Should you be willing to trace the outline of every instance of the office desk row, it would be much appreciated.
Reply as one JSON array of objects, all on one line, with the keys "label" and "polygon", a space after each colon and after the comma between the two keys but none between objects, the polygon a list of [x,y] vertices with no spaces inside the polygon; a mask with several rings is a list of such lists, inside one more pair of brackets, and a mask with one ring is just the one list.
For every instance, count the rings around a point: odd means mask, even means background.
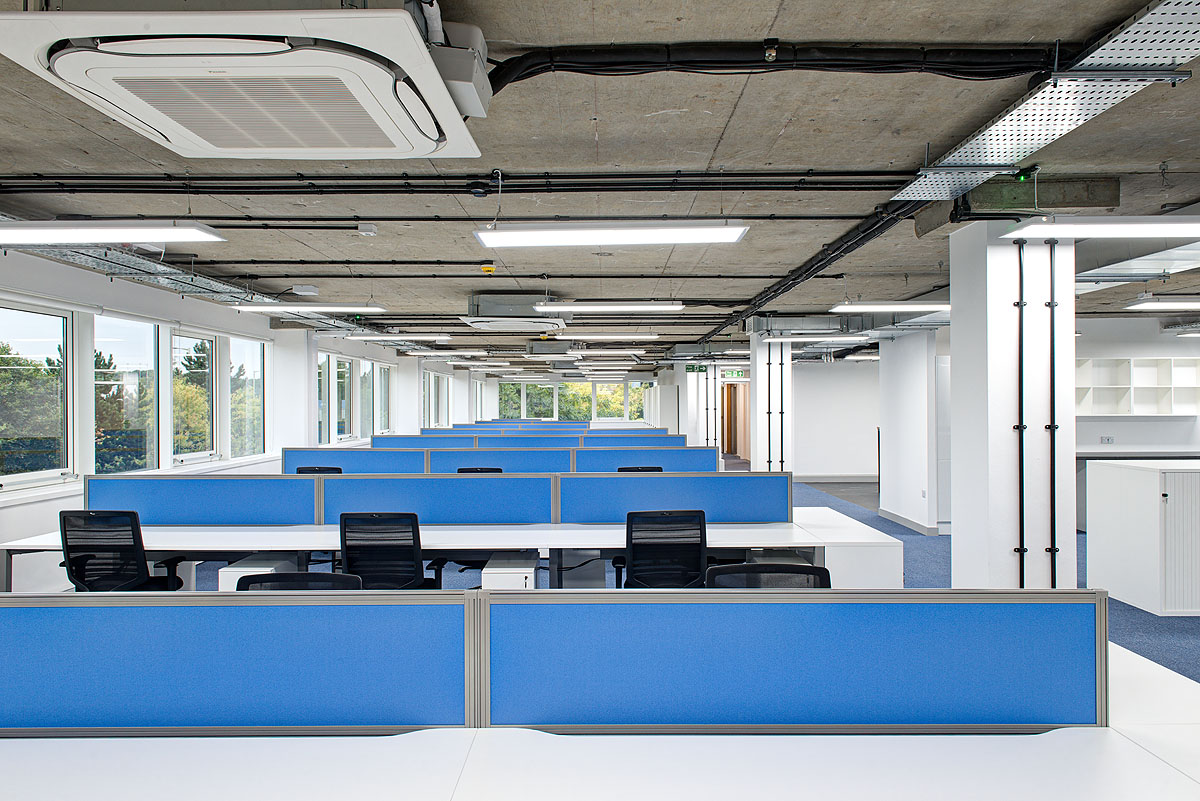
[{"label": "office desk row", "polygon": [[[280,737],[32,739],[8,741],[0,751],[0,771],[11,796],[26,801],[61,801],[65,798],[131,801],[157,801],[166,786],[173,801],[207,801],[232,795],[269,801],[313,801],[357,797],[437,801],[609,801],[614,797],[716,801],[746,798],[795,798],[801,787],[805,797],[846,801],[1014,801],[1060,801],[1069,797],[1095,801],[1196,801],[1200,784],[1130,736],[1109,728],[1064,728],[1038,735],[780,736],[559,736],[523,729],[439,729],[382,737]],[[136,765],[136,787],[113,765]]]},{"label": "office desk row", "polygon": [[686,436],[663,434],[655,435],[625,434],[594,435],[587,432],[556,433],[538,433],[518,436],[469,431],[414,435],[374,435],[370,441],[373,448],[407,448],[411,449],[450,448],[540,448],[544,447],[563,448],[619,447],[649,448],[686,446]]},{"label": "office desk row", "polygon": [[455,473],[460,467],[497,467],[508,473],[528,473],[615,472],[622,467],[648,465],[656,466],[667,472],[718,472],[720,460],[717,448],[668,446],[664,447],[503,448],[285,448],[282,452],[282,473],[293,474],[301,467],[338,467],[345,473],[389,473],[406,474],[429,473]]}]

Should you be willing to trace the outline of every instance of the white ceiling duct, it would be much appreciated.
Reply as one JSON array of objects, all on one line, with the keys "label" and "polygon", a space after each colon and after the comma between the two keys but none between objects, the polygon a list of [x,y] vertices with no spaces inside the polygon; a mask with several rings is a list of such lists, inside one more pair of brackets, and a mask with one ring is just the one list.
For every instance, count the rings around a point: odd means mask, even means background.
[{"label": "white ceiling duct", "polygon": [[[461,116],[486,109],[486,98],[477,98],[471,109],[460,110],[413,18],[403,10],[278,11],[126,13],[31,12],[0,14],[0,53],[68,93],[182,156],[193,158],[316,159],[477,158],[480,154]],[[483,76],[483,55],[468,48],[447,48],[465,51]],[[483,42],[474,26],[456,26],[464,29],[463,41]],[[474,88],[490,90],[483,79]]]}]

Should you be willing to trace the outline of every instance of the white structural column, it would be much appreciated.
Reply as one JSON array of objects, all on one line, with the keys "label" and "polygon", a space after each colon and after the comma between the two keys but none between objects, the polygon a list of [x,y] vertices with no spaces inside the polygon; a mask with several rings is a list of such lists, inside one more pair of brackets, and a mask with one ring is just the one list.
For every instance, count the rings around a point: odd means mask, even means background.
[{"label": "white structural column", "polygon": [[936,534],[938,530],[937,435],[936,424],[936,333],[930,329],[906,334],[880,342],[879,383],[879,418],[880,434],[879,457],[879,515],[924,534]]},{"label": "white structural column", "polygon": [[765,333],[751,334],[750,413],[751,470],[755,471],[790,472],[795,461],[792,450],[794,442],[792,413],[794,409],[793,392],[792,345],[788,343],[774,343],[764,342]]},{"label": "white structural column", "polygon": [[[959,588],[1011,588],[1021,586],[1021,554],[1016,551],[1024,526],[1024,587],[1051,587],[1051,557],[1056,556],[1057,587],[1076,586],[1075,486],[1074,293],[1074,241],[1062,240],[1052,247],[1041,238],[1023,245],[1024,307],[1019,307],[1019,246],[998,236],[1012,226],[1005,222],[977,222],[951,234],[951,482],[952,586]],[[1024,459],[1020,459],[1019,376],[1023,376]],[[1058,429],[1051,431],[1051,338],[1053,333],[1054,421]],[[1053,249],[1054,329],[1051,333],[1051,294],[1050,261]],[[1056,444],[1056,462],[1052,475],[1050,454],[1052,437]],[[1050,554],[1052,519],[1058,553]],[[1024,493],[1019,479],[1023,467]]]}]

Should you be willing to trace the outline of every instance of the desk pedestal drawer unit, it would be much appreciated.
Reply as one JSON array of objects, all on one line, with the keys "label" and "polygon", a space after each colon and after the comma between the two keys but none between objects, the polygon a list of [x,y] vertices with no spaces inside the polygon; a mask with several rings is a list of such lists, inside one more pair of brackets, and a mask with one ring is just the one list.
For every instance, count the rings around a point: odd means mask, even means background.
[{"label": "desk pedestal drawer unit", "polygon": [[528,590],[537,589],[536,574],[539,554],[535,551],[516,554],[498,554],[490,558],[482,571],[481,584],[482,589],[511,589]]},{"label": "desk pedestal drawer unit", "polygon": [[1088,467],[1087,585],[1107,589],[1113,597],[1157,615],[1200,615],[1200,462],[1189,460],[1125,460],[1091,462]]}]

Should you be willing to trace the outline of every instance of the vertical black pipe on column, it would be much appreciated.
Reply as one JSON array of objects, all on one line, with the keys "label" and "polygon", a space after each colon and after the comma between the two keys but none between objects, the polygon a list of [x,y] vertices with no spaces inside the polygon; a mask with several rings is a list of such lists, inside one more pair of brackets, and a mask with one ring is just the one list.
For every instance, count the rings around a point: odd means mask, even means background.
[{"label": "vertical black pipe on column", "polygon": [[710,415],[709,385],[708,376],[708,366],[703,364],[705,371],[704,375],[705,391],[705,404],[704,408],[705,412],[705,442],[706,448],[710,443],[710,432],[711,428],[709,415]]},{"label": "vertical black pipe on column", "polygon": [[771,343],[766,343],[767,354],[765,371],[766,377],[766,389],[765,396],[767,409],[766,412],[767,417],[765,426],[767,446],[767,461],[768,471],[772,470],[771,429],[771,377],[770,373],[771,361]]},{"label": "vertical black pipe on column", "polygon": [[1050,437],[1049,444],[1049,545],[1045,550],[1050,556],[1050,580],[1051,588],[1057,588],[1057,556],[1058,552],[1056,530],[1056,446],[1058,426],[1056,419],[1056,337],[1055,322],[1057,305],[1055,291],[1055,255],[1057,240],[1048,238],[1045,243],[1049,248],[1049,300],[1045,305],[1049,308],[1049,422],[1046,427]]},{"label": "vertical black pipe on column", "polygon": [[1025,555],[1028,550],[1025,544],[1025,481],[1024,436],[1026,428],[1024,416],[1024,312],[1026,306],[1024,288],[1024,248],[1026,240],[1017,238],[1014,242],[1017,248],[1018,262],[1018,299],[1014,304],[1018,311],[1017,352],[1018,359],[1017,370],[1017,423],[1012,427],[1018,433],[1018,545],[1014,550],[1019,556],[1019,588],[1025,588]]},{"label": "vertical black pipe on column", "polygon": [[784,391],[785,375],[784,344],[780,342],[779,349],[779,420],[780,442],[779,457],[780,471],[784,473],[784,452],[785,444],[784,425],[785,395]]}]

